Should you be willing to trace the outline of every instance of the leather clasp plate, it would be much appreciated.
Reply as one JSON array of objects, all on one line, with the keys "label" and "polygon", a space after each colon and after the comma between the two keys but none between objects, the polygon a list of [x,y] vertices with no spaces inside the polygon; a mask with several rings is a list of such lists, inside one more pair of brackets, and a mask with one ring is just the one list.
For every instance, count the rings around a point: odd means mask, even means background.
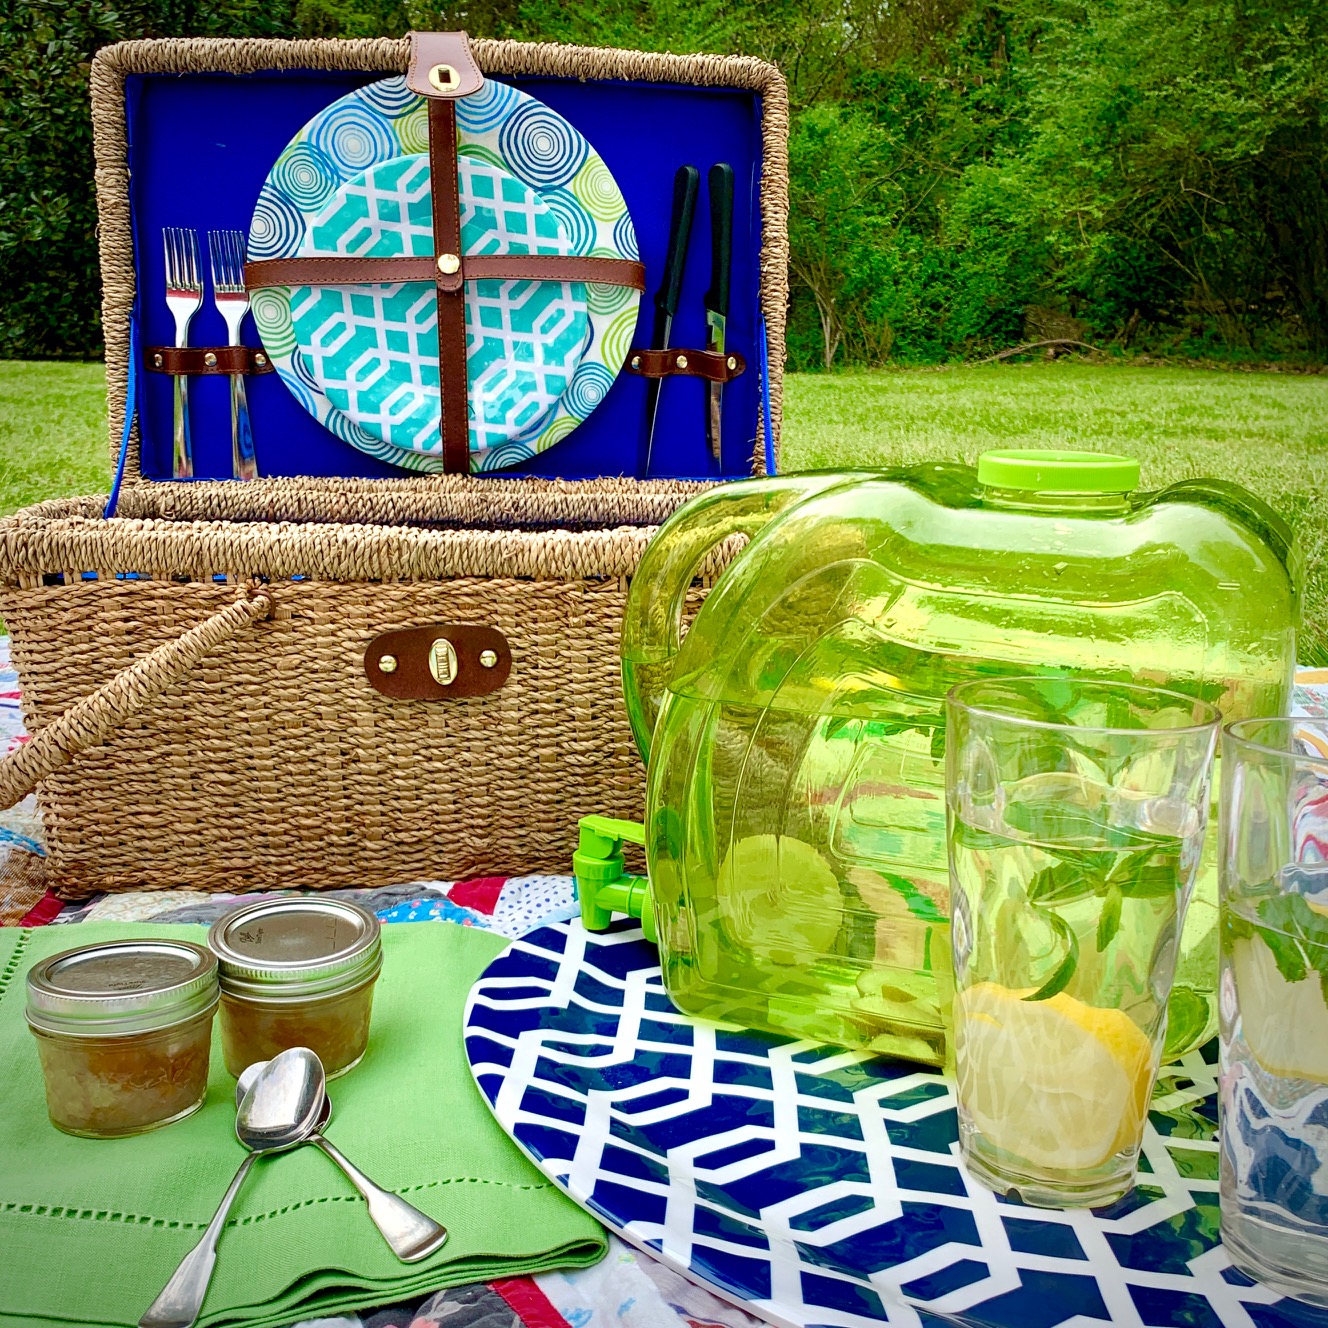
[{"label": "leather clasp plate", "polygon": [[409,34],[410,54],[406,78],[408,87],[417,94],[429,98],[457,99],[474,94],[483,87],[484,79],[472,53],[468,35],[464,32],[413,32]]},{"label": "leather clasp plate", "polygon": [[432,700],[481,697],[501,688],[510,674],[512,662],[508,640],[496,628],[471,624],[438,624],[425,627],[386,632],[374,638],[366,649],[363,662],[367,679],[378,692],[393,699]]}]

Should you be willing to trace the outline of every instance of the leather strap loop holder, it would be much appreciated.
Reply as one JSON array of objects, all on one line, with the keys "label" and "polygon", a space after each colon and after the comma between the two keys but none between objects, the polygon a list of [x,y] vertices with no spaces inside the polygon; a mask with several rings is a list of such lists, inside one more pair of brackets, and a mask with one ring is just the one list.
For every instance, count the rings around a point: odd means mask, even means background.
[{"label": "leather strap loop holder", "polygon": [[263,350],[242,346],[195,347],[154,346],[144,349],[144,367],[150,371],[172,375],[195,376],[222,375],[260,375],[275,372],[269,357]]},{"label": "leather strap loop holder", "polygon": [[624,367],[629,372],[645,378],[662,378],[674,376],[699,377],[710,382],[727,383],[742,375],[746,369],[746,359],[735,351],[721,352],[671,347],[662,349],[654,348],[635,348],[630,352]]}]

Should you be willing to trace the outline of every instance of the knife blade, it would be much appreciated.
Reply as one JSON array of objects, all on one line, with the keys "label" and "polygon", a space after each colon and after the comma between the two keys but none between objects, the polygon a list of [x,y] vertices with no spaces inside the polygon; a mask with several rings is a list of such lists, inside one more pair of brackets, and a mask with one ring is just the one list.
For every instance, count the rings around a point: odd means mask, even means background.
[{"label": "knife blade", "polygon": [[[708,350],[724,355],[726,347],[726,329],[729,304],[735,179],[733,169],[728,163],[717,163],[711,167],[708,177],[708,191],[711,225],[711,282],[704,298],[708,336]],[[723,383],[711,382],[708,386],[707,436],[712,457],[718,466],[721,461],[721,424]]]},{"label": "knife blade", "polygon": [[[662,282],[654,297],[655,313],[651,344],[654,349],[669,348],[673,320],[678,306],[688,244],[699,186],[699,170],[693,165],[682,165],[675,175],[667,255]],[[643,478],[649,475],[662,378],[648,379],[646,402],[646,434],[644,466],[639,469]]]}]

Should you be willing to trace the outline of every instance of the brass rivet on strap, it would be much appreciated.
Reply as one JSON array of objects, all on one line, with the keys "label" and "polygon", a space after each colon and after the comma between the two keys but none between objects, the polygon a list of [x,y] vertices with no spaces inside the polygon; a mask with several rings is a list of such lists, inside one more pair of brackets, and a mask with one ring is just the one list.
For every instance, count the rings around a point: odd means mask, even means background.
[{"label": "brass rivet on strap", "polygon": [[265,367],[267,363],[267,357],[261,352],[255,354],[254,359],[256,366],[261,367]]},{"label": "brass rivet on strap", "polygon": [[430,84],[440,93],[447,93],[455,91],[460,86],[460,76],[458,72],[453,66],[446,64],[440,64],[432,67],[428,72],[427,78]]},{"label": "brass rivet on strap", "polygon": [[153,355],[153,366],[159,368],[163,366],[164,360],[162,354],[158,353]]},{"label": "brass rivet on strap", "polygon": [[215,367],[217,363],[217,358],[215,354],[211,352],[207,352],[204,357],[204,364],[208,367]]},{"label": "brass rivet on strap", "polygon": [[438,270],[445,275],[453,275],[459,271],[461,264],[460,259],[457,255],[450,253],[442,253],[437,260]]},{"label": "brass rivet on strap", "polygon": [[378,666],[381,672],[388,674],[395,672],[398,666],[398,662],[396,657],[390,654],[386,654],[381,656],[378,662]]},{"label": "brass rivet on strap", "polygon": [[735,356],[729,356],[726,362],[727,368],[731,371],[736,370],[737,366],[737,361]]},{"label": "brass rivet on strap", "polygon": [[[631,368],[635,369],[639,369],[641,364],[641,359],[639,355],[637,356],[633,356],[631,360]],[[158,362],[160,362],[160,357],[158,357]]]},{"label": "brass rivet on strap", "polygon": [[675,364],[678,369],[686,369],[688,366],[688,360],[686,355],[679,354],[675,360]]},{"label": "brass rivet on strap", "polygon": [[479,662],[486,669],[495,667],[498,661],[498,656],[496,652],[490,649],[486,649],[481,652],[479,656]]}]

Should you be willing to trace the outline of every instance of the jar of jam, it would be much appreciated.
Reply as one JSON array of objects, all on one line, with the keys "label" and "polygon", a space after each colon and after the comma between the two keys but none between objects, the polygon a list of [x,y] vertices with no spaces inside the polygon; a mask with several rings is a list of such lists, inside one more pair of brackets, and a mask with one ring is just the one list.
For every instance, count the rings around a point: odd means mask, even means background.
[{"label": "jar of jam", "polygon": [[86,1137],[107,1138],[139,1133],[180,1120],[200,1108],[206,1095],[213,1016],[218,1004],[217,960],[204,948],[184,941],[143,939],[100,943],[66,950],[36,962],[27,972],[27,1022],[36,1039],[43,1072],[50,1120],[61,1131]]},{"label": "jar of jam", "polygon": [[371,913],[348,901],[329,898],[288,897],[245,904],[218,920],[208,932],[208,945],[219,962],[222,1046],[227,1069],[237,1077],[249,1065],[299,1045],[318,1054],[329,1079],[348,1071],[361,1060],[368,1044],[373,988],[382,965],[379,922]]}]

